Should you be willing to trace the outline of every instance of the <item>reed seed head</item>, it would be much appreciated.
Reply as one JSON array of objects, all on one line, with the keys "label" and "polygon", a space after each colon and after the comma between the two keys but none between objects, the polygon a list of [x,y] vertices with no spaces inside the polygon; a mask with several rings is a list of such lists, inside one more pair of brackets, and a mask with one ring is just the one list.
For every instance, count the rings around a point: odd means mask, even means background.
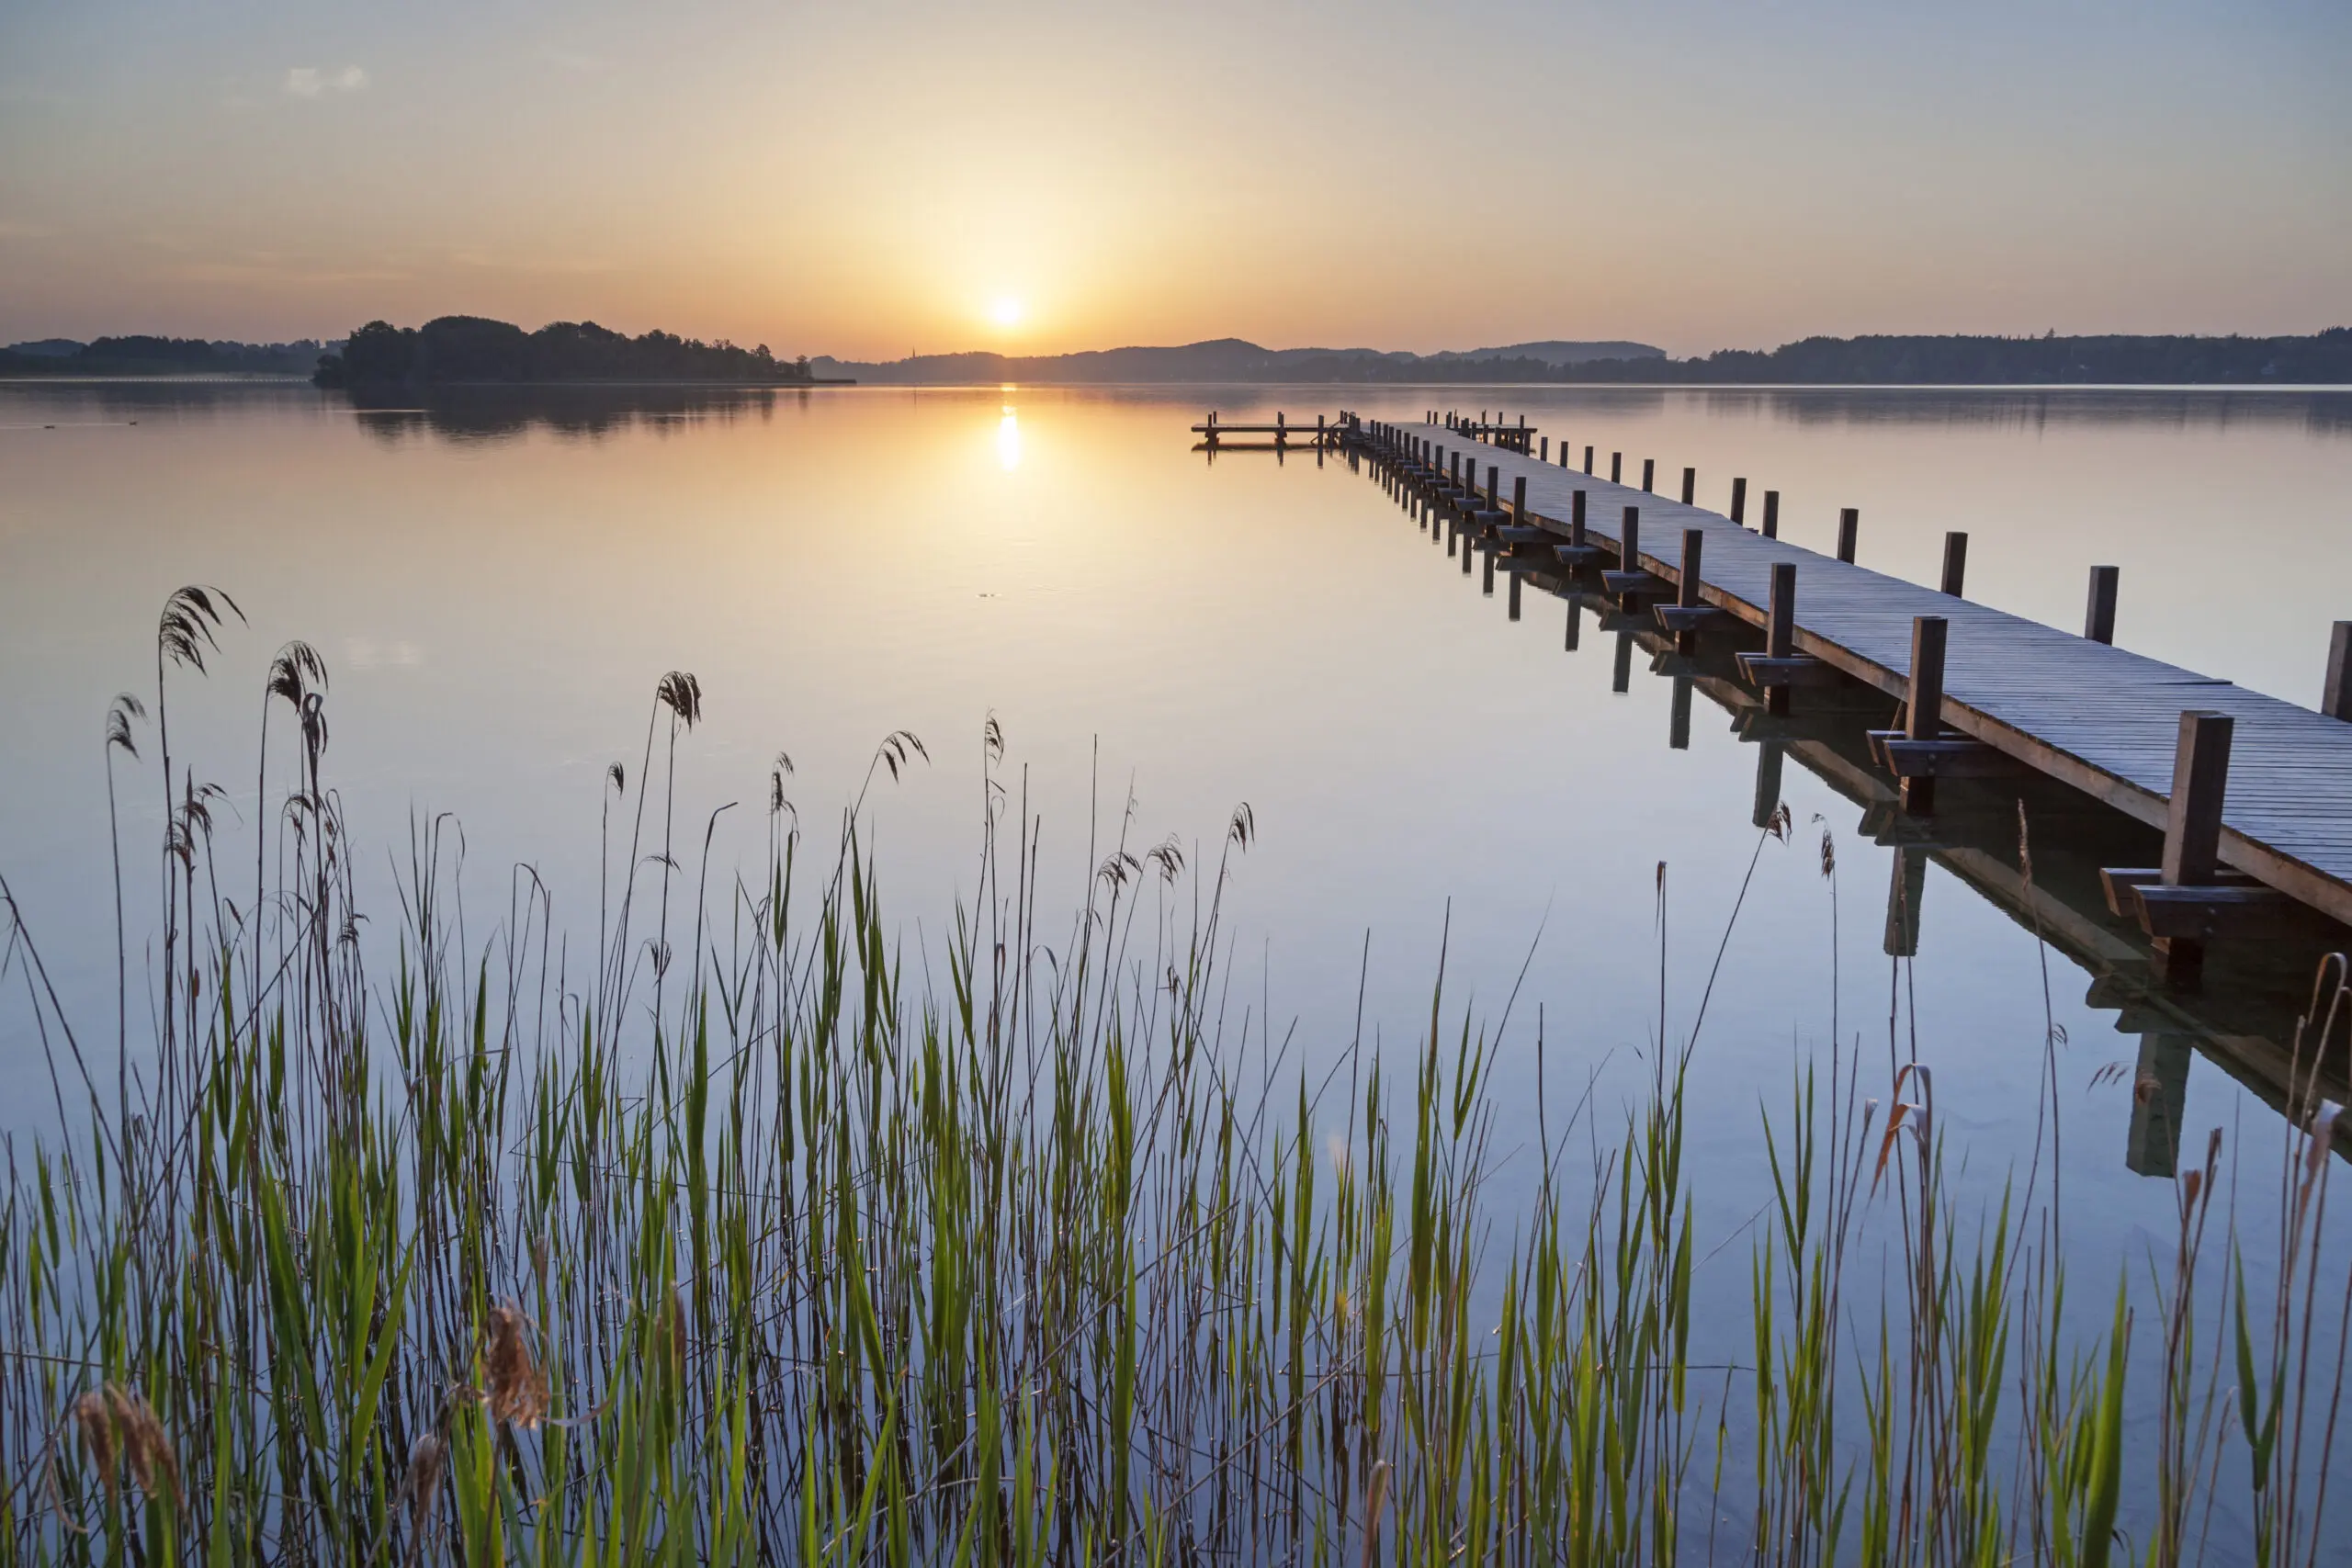
[{"label": "reed seed head", "polygon": [[243,624],[245,615],[231,596],[220,589],[190,585],[175,590],[167,598],[158,624],[157,643],[160,654],[171,662],[205,672],[207,653],[218,650],[217,630],[223,623],[223,608]]},{"label": "reed seed head", "polygon": [[528,1429],[537,1427],[546,1414],[549,1401],[548,1382],[531,1354],[524,1316],[516,1305],[502,1303],[492,1308],[486,1329],[486,1404],[492,1418]]}]

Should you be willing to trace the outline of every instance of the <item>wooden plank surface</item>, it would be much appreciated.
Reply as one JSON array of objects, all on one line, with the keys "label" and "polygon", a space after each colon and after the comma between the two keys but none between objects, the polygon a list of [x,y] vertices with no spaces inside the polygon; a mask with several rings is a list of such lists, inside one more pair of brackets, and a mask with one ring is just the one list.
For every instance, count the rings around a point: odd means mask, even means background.
[{"label": "wooden plank surface", "polygon": [[[1566,537],[1574,491],[1587,491],[1587,535],[1614,549],[1623,506],[1640,507],[1640,562],[1634,563],[1679,584],[1683,529],[1703,530],[1700,598],[1758,627],[1764,626],[1773,563],[1798,564],[1795,648],[1899,698],[1907,685],[1913,617],[1937,614],[1950,621],[1944,705],[1945,724],[2161,829],[2165,822],[2180,712],[2193,707],[2227,713],[2236,721],[2220,852],[2222,863],[2352,924],[2352,725],[2225,682],[1763,536],[1712,511],[1493,446],[1482,446],[1478,461],[1500,467],[1503,485],[1527,479],[1528,518]],[[1438,424],[1395,427],[1458,449],[1464,438]]]}]

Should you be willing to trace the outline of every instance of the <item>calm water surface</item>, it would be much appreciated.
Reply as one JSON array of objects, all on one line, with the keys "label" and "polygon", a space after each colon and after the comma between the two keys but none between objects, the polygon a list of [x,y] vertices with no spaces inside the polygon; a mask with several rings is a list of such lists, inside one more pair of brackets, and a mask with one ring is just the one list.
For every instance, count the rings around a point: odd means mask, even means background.
[{"label": "calm water surface", "polygon": [[[866,390],[363,413],[306,388],[15,387],[0,397],[0,854],[68,1007],[96,1027],[114,1012],[101,719],[112,693],[151,690],[156,607],[181,582],[220,584],[248,613],[207,678],[175,681],[174,747],[248,816],[263,669],[285,638],[313,641],[331,666],[329,781],[341,790],[383,920],[413,817],[449,811],[463,824],[477,940],[503,910],[512,865],[535,865],[577,930],[593,931],[601,774],[639,753],[655,679],[674,668],[701,677],[707,719],[678,753],[683,820],[740,800],[716,829],[715,865],[757,858],[771,759],[788,750],[802,818],[823,844],[887,730],[913,729],[933,760],[877,796],[880,862],[912,965],[932,957],[978,846],[982,724],[997,715],[1044,832],[1047,908],[1082,898],[1090,844],[1177,838],[1212,855],[1238,802],[1260,827],[1234,889],[1231,1038],[1315,1070],[1364,1034],[1396,1052],[1419,1038],[1444,943],[1447,998],[1505,1033],[1506,1141],[1532,1134],[1539,1018],[1555,1117],[1594,1083],[1605,1138],[1659,1033],[1659,863],[1665,863],[1666,1036],[1679,1044],[1723,950],[1695,1062],[1701,1214],[1728,1240],[1759,1201],[1759,1107],[1784,1104],[1792,1066],[1841,1036],[1884,1095],[1891,1029],[1934,1066],[1947,1134],[1985,1190],[2031,1155],[2047,1003],[2059,1027],[2064,1173],[2078,1267],[2097,1280],[2170,1237],[2175,1202],[2151,1103],[2196,1147],[2219,1125],[2251,1165],[2278,1147],[2277,1121],[2222,1063],[2256,1082],[2285,1019],[2306,953],[2243,955],[2241,983],[2187,1010],[2140,997],[2144,954],[2098,919],[2082,877],[2153,842],[2045,798],[2045,950],[2018,890],[2013,798],[1906,859],[1866,819],[1868,769],[1790,753],[1781,774],[1796,841],[1758,845],[1758,756],[1703,678],[1682,692],[1638,649],[1617,692],[1618,640],[1586,615],[1571,653],[1560,601],[1532,593],[1517,621],[1346,460],[1191,450],[1193,419],[1354,410],[1404,421],[1433,404],[1522,412],[1550,436],[1658,460],[1662,490],[1695,465],[1701,502],[1723,507],[1734,474],[1783,492],[1783,536],[1827,548],[1839,506],[1860,507],[1864,563],[1932,581],[1948,527],[1971,533],[1971,596],[2062,626],[2078,626],[2087,567],[2121,566],[2120,642],[2298,702],[2315,701],[2331,620],[2352,610],[2352,395],[2193,391]],[[43,1122],[48,1082],[14,976],[0,1026],[8,1127]],[[162,821],[152,771],[122,783],[135,869]],[[1917,956],[1896,980],[1888,897],[1908,876]],[[1715,1264],[1744,1293],[1744,1246]]]}]

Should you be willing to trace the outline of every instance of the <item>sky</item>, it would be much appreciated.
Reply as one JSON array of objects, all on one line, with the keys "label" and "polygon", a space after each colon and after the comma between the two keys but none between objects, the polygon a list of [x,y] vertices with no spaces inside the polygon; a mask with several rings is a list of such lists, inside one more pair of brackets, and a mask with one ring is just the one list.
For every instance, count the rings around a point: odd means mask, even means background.
[{"label": "sky", "polygon": [[1551,338],[1638,338],[1680,355],[1864,332],[2309,332],[2352,320],[2352,6],[2335,0],[1577,4],[1250,4],[614,3],[9,0],[0,6],[0,340],[138,332],[275,341],[465,312],[524,323],[578,319],[859,359],[987,347],[1024,354],[1239,335],[1267,344],[1447,349]]}]

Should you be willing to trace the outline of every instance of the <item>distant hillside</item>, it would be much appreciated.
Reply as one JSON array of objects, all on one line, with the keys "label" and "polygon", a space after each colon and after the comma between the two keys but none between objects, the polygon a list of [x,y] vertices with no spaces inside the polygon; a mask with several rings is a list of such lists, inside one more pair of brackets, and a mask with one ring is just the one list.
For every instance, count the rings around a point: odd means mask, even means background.
[{"label": "distant hillside", "polygon": [[1605,360],[1659,360],[1666,357],[1663,351],[1651,345],[1624,341],[1582,342],[1550,340],[1430,356],[1439,360],[1456,359],[1472,362],[1508,360],[1532,360],[1553,366],[1570,366]]},{"label": "distant hillside", "polygon": [[1562,378],[1579,381],[1803,384],[2352,384],[2352,328],[2338,327],[2312,335],[2266,338],[2132,335],[2019,337],[1894,335],[1809,338],[1767,352],[1727,350],[1680,362],[1598,361],[1572,367]]},{"label": "distant hillside", "polygon": [[654,330],[633,338],[590,322],[555,322],[529,333],[509,322],[452,315],[429,321],[421,328],[397,328],[379,320],[355,331],[340,353],[319,361],[317,384],[365,392],[415,391],[440,385],[514,385],[650,383],[811,384],[808,361],[778,361],[764,344],[747,350],[723,340],[714,344]]},{"label": "distant hillside", "polygon": [[0,353],[0,376],[133,377],[236,374],[310,375],[327,345],[314,340],[266,344],[132,335],[99,338],[85,344],[74,340],[54,338],[17,344]]},{"label": "distant hillside", "polygon": [[1312,382],[1340,383],[1555,378],[1562,367],[1594,359],[1661,361],[1662,351],[1641,344],[1548,342],[1424,356],[1407,352],[1353,348],[1268,349],[1243,340],[1228,338],[1171,347],[1132,347],[1043,356],[1014,356],[988,353],[920,355],[888,363],[844,362],[820,356],[809,362],[819,375],[852,375],[861,381],[891,384],[983,384],[994,381],[1077,384],[1179,382]]},{"label": "distant hillside", "polygon": [[2312,335],[2267,338],[2129,335],[2018,337],[1941,335],[1812,337],[1769,351],[1728,350],[1679,361],[1639,343],[1546,341],[1426,355],[1360,348],[1271,350],[1238,339],[1035,357],[978,353],[917,356],[881,365],[812,359],[812,370],[888,384],[1184,382],[1430,383],[1961,384],[2352,384],[2352,329],[2335,328]]}]

